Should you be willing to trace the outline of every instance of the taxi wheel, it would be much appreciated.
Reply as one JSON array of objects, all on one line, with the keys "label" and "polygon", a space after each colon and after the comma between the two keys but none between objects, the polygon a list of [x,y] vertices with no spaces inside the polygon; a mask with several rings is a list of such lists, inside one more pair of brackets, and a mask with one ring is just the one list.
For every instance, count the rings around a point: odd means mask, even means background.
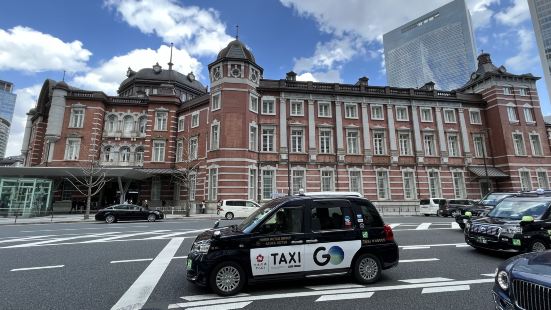
[{"label": "taxi wheel", "polygon": [[105,219],[105,222],[108,224],[114,223],[116,220],[115,216],[113,215],[107,215]]},{"label": "taxi wheel", "polygon": [[149,222],[153,222],[156,221],[156,216],[153,214],[149,214],[147,218],[148,223]]},{"label": "taxi wheel", "polygon": [[225,214],[225,218],[228,220],[232,220],[234,218],[234,214],[231,212],[229,212]]},{"label": "taxi wheel", "polygon": [[369,254],[361,254],[356,260],[354,266],[354,275],[356,279],[359,283],[366,284],[377,282],[380,279],[382,270],[381,264],[379,260],[376,256]]},{"label": "taxi wheel", "polygon": [[548,243],[542,240],[533,240],[529,245],[528,249],[529,249],[530,252],[542,252],[546,251],[549,247]]},{"label": "taxi wheel", "polygon": [[209,283],[212,290],[217,294],[223,296],[228,296],[236,294],[241,291],[246,281],[244,272],[242,268],[239,264],[232,262],[222,262],[214,268],[210,275]]}]

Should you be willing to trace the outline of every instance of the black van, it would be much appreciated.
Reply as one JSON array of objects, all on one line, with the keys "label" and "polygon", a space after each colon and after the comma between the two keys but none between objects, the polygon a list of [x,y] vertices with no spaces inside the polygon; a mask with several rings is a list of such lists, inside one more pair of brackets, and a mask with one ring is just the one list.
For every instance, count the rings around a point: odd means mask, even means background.
[{"label": "black van", "polygon": [[376,209],[367,199],[354,197],[338,196],[288,196],[273,200],[257,210],[240,224],[227,227],[208,230],[199,235],[193,244],[187,260],[187,280],[197,284],[210,286],[215,293],[225,296],[238,293],[246,283],[275,280],[352,274],[359,283],[372,283],[379,280],[382,270],[396,266],[398,262],[398,247],[394,239],[392,229],[383,222]]}]

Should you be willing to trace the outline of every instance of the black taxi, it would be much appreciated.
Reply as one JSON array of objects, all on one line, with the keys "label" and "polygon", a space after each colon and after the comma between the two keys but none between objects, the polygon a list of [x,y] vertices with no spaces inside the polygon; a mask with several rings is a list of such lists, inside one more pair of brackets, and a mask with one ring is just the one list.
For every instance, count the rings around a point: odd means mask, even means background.
[{"label": "black taxi", "polygon": [[275,199],[264,205],[238,225],[208,230],[200,234],[194,242],[187,259],[187,279],[194,283],[209,287],[216,293],[224,296],[236,294],[248,283],[264,281],[352,274],[359,283],[372,283],[379,280],[382,270],[396,266],[398,262],[398,247],[394,239],[392,229],[384,223],[376,209],[367,199],[354,197],[336,196],[288,196]]},{"label": "black taxi", "polygon": [[521,252],[538,252],[548,250],[551,246],[551,197],[547,194],[544,195],[532,193],[526,193],[504,199],[496,206],[484,217],[467,221],[464,232],[466,242],[473,247],[494,250],[512,251]]}]

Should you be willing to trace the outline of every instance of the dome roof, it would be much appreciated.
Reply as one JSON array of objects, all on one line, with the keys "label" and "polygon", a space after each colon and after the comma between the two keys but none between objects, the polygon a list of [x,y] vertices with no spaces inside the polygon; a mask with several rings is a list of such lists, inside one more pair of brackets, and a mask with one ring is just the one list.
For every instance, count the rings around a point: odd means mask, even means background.
[{"label": "dome roof", "polygon": [[196,80],[194,74],[190,73],[186,75],[174,70],[169,70],[163,69],[157,64],[151,68],[144,68],[136,72],[130,69],[130,67],[127,73],[128,78],[126,79],[120,84],[119,91],[126,87],[128,85],[137,80],[144,81],[158,81],[162,83],[174,82],[182,84],[204,92],[205,88],[200,82]]},{"label": "dome roof", "polygon": [[223,49],[218,53],[217,60],[224,58],[241,59],[248,60],[255,63],[255,59],[253,54],[248,50],[242,42],[237,39],[232,41]]}]

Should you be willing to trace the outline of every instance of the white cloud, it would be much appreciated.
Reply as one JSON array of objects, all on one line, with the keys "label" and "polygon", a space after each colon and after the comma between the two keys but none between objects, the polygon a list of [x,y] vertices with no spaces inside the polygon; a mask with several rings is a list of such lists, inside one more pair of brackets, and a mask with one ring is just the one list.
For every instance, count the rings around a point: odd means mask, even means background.
[{"label": "white cloud", "polygon": [[298,73],[315,69],[329,69],[340,63],[343,63],[348,61],[357,54],[365,51],[362,46],[362,42],[349,37],[345,37],[341,38],[336,38],[328,42],[323,42],[325,43],[318,42],[313,56],[309,57],[303,57],[295,60],[294,70]]},{"label": "white cloud", "polygon": [[495,17],[498,21],[506,25],[511,26],[517,26],[525,21],[530,19],[530,14],[528,4],[526,0],[514,0],[511,6],[502,11],[497,13]]},{"label": "white cloud", "polygon": [[173,42],[177,46],[183,47],[189,51],[192,55],[210,55],[218,53],[232,38],[225,33],[225,25],[220,21],[218,12],[212,9],[204,9],[194,6],[184,6],[175,0],[105,0],[104,3],[107,7],[115,9],[119,13],[123,20],[131,26],[137,28],[142,32],[148,34],[154,34],[160,37],[167,43]]},{"label": "white cloud", "polygon": [[82,42],[76,40],[72,42],[65,42],[49,34],[43,33],[27,27],[17,26],[6,31],[0,28],[0,70],[19,70],[31,72],[38,72],[52,70],[65,70],[74,72],[86,69],[86,63],[92,54],[89,50],[83,48]]},{"label": "white cloud", "polygon": [[[129,66],[136,71],[143,68],[150,68],[157,62],[165,69],[169,68],[167,64],[170,58],[170,47],[164,45],[155,50],[149,49],[138,49],[131,51],[126,55],[116,56],[106,61],[96,68],[92,69],[84,74],[78,75],[73,78],[70,84],[81,88],[93,90],[100,90],[111,95],[115,95],[120,84],[126,77],[126,73]],[[191,70],[199,79],[202,66],[198,60],[190,56],[184,49],[173,48],[173,69],[183,74],[188,74]]]},{"label": "white cloud", "polygon": [[299,75],[297,75],[297,80],[300,81],[326,82],[342,82],[340,75],[340,72],[337,70],[328,70],[328,71],[306,72],[303,73]]},{"label": "white cloud", "polygon": [[17,95],[15,107],[10,130],[10,134],[7,145],[5,157],[9,156],[20,155],[22,146],[23,137],[25,129],[27,117],[26,113],[32,108],[36,106],[36,103],[43,84],[39,84],[20,89],[16,89],[15,92]]},{"label": "white cloud", "polygon": [[519,41],[518,44],[518,52],[516,55],[509,58],[505,61],[505,65],[508,70],[513,73],[519,74],[531,72],[535,70],[535,67],[539,66],[540,63],[535,44],[535,39],[534,32],[525,28],[521,28],[517,30],[516,35]]}]

